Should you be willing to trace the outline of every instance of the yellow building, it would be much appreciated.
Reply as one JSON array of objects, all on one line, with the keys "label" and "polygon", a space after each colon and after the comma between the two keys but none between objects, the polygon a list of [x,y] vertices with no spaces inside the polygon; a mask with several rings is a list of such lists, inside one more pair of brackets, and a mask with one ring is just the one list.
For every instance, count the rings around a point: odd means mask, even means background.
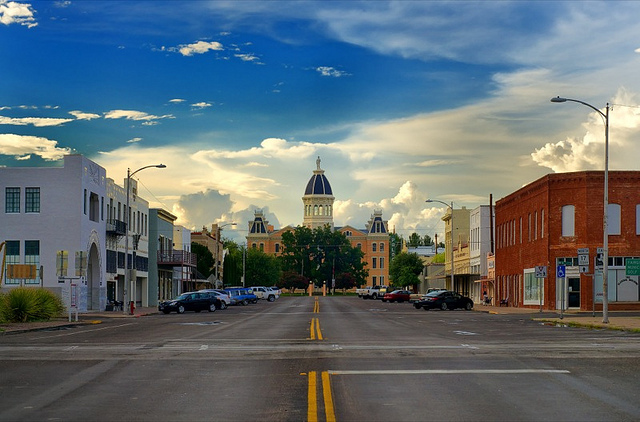
[{"label": "yellow building", "polygon": [[[302,198],[303,206],[303,226],[313,229],[328,225],[333,229],[343,233],[350,241],[352,246],[360,248],[364,253],[365,268],[370,272],[366,285],[384,285],[388,283],[389,246],[389,239],[388,222],[382,219],[382,210],[375,210],[364,229],[358,229],[351,226],[335,227],[333,219],[333,207],[335,198],[328,180],[320,166],[320,157],[316,161],[317,166],[307,184]],[[257,248],[267,253],[277,255],[282,252],[282,233],[294,227],[288,226],[279,230],[275,230],[264,217],[263,210],[255,210],[254,215],[254,220],[249,221],[247,244],[249,248]]]}]

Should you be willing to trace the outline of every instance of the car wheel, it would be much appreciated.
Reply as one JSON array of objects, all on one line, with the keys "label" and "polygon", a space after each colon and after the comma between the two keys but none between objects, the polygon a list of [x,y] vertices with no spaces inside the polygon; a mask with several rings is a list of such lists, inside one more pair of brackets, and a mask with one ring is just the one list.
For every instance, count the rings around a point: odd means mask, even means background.
[{"label": "car wheel", "polygon": [[255,299],[251,301],[251,303],[256,304],[259,302],[257,301],[259,300]]},{"label": "car wheel", "polygon": [[168,310],[163,310],[162,312],[165,314],[169,314],[171,312]]},{"label": "car wheel", "polygon": [[427,311],[431,308],[426,307],[422,308],[426,311]]},{"label": "car wheel", "polygon": [[382,302],[386,303],[388,301],[386,299],[382,299]]},{"label": "car wheel", "polygon": [[419,309],[422,307],[417,303],[415,303],[413,304],[414,308]]},{"label": "car wheel", "polygon": [[241,302],[241,303],[243,306],[247,306],[249,302],[248,303],[248,299],[247,301],[246,299]]},{"label": "car wheel", "polygon": [[372,296],[372,299],[376,300],[377,298],[377,294],[374,293]]},{"label": "car wheel", "polygon": [[471,311],[473,307],[473,303],[469,302],[468,301],[465,308],[467,311]]},{"label": "car wheel", "polygon": [[183,305],[180,305],[177,309],[177,313],[182,314],[185,312],[185,309]]},{"label": "car wheel", "polygon": [[223,301],[221,301],[220,308],[222,310],[228,309],[227,308],[227,304]]},{"label": "car wheel", "polygon": [[268,298],[268,301],[271,302],[275,301],[275,297],[274,295],[270,295]]},{"label": "car wheel", "polygon": [[215,303],[211,303],[209,306],[209,312],[214,312],[216,311],[216,307]]},{"label": "car wheel", "polygon": [[449,309],[446,303],[442,303],[441,308],[443,310],[447,310]]}]

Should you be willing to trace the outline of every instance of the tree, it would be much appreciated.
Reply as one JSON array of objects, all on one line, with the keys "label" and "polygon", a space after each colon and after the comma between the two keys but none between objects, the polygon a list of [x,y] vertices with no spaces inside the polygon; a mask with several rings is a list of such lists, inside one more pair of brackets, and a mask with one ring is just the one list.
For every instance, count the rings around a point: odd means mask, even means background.
[{"label": "tree", "polygon": [[281,272],[279,262],[275,257],[255,248],[251,248],[247,250],[245,266],[245,286],[260,285],[268,286],[275,285],[280,279]]},{"label": "tree", "polygon": [[434,244],[434,243],[431,237],[427,234],[426,234],[422,240],[422,245],[425,246],[430,246]]},{"label": "tree", "polygon": [[209,249],[205,246],[195,242],[191,242],[191,251],[197,255],[197,263],[196,267],[198,272],[206,278],[210,276],[213,272],[213,268],[215,264],[213,255]]},{"label": "tree", "polygon": [[418,234],[414,232],[409,236],[409,240],[407,242],[407,246],[410,247],[414,248],[422,245],[422,238]]},{"label": "tree", "polygon": [[305,290],[308,286],[309,282],[307,278],[298,273],[294,271],[289,270],[287,271],[283,271],[280,281],[278,285],[279,287],[287,289],[294,294],[296,289],[301,289]]},{"label": "tree", "polygon": [[356,278],[350,273],[342,273],[336,277],[335,289],[340,289],[344,291],[348,289],[351,289],[357,286]]},{"label": "tree", "polygon": [[420,257],[417,254],[404,252],[397,255],[390,263],[389,272],[390,277],[394,286],[405,287],[416,285],[419,283],[418,275],[422,273],[424,265]]},{"label": "tree", "polygon": [[350,241],[344,234],[333,230],[327,225],[312,230],[306,227],[300,226],[286,232],[282,236],[283,251],[280,257],[282,269],[286,271],[293,271],[303,276],[309,280],[313,280],[314,284],[319,287],[326,283],[328,288],[331,288],[331,280],[346,272],[350,273],[355,279],[357,285],[365,283],[368,273],[364,266],[363,258],[365,254],[358,248],[352,247]]}]

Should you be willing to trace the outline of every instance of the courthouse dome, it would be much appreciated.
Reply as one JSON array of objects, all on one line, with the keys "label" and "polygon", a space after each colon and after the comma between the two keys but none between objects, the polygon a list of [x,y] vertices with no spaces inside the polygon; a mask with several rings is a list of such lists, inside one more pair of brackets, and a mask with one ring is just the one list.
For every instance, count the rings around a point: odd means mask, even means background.
[{"label": "courthouse dome", "polygon": [[328,180],[324,174],[324,170],[320,169],[320,157],[316,161],[317,165],[317,169],[312,173],[314,173],[310,179],[306,187],[305,191],[305,195],[333,195],[331,186]]}]

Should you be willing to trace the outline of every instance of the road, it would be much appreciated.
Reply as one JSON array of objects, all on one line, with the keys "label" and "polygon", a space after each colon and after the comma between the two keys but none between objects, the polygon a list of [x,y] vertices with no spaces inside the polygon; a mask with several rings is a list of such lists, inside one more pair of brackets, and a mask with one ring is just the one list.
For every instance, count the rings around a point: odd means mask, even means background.
[{"label": "road", "polygon": [[213,420],[228,421],[427,421],[431,420],[566,421],[639,420],[640,334],[554,326],[533,322],[528,315],[494,315],[476,311],[422,311],[407,305],[340,296],[336,297],[284,297],[275,302],[232,308],[224,311],[107,319],[98,324],[51,331],[32,332],[0,337],[0,420],[137,421]]}]

